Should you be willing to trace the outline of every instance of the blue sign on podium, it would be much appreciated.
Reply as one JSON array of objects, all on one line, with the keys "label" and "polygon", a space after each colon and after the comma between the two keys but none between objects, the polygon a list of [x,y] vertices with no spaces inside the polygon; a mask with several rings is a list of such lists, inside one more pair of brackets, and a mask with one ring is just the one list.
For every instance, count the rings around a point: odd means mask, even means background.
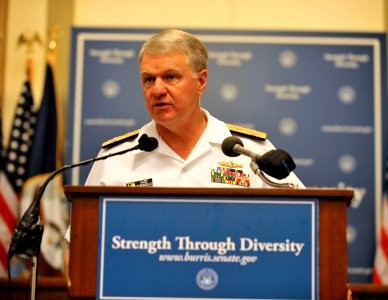
[{"label": "blue sign on podium", "polygon": [[318,299],[318,199],[295,199],[288,201],[283,198],[273,199],[232,197],[227,200],[220,197],[194,196],[162,196],[149,195],[122,198],[103,196],[100,200],[98,259],[97,299],[257,299]]}]

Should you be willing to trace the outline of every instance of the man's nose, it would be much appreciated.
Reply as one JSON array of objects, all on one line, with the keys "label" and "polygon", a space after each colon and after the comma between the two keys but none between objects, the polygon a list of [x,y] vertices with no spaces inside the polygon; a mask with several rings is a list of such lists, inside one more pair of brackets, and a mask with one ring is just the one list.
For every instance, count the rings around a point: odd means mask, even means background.
[{"label": "man's nose", "polygon": [[159,97],[165,94],[166,94],[167,90],[166,91],[166,86],[164,82],[161,78],[156,78],[152,89],[152,93],[154,97]]}]

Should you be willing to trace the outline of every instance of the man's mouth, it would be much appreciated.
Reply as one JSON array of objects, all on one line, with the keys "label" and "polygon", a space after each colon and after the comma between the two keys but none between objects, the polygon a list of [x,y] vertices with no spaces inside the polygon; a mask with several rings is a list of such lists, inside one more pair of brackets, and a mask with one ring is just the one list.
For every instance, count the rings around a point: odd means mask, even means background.
[{"label": "man's mouth", "polygon": [[158,107],[164,107],[169,105],[171,104],[161,102],[160,103],[156,103],[152,106],[160,108]]}]

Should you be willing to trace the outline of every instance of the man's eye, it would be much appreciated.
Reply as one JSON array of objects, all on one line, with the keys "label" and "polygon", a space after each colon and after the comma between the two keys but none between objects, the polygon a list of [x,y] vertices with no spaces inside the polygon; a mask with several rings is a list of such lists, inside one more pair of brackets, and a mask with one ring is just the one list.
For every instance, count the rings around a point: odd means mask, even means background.
[{"label": "man's eye", "polygon": [[143,85],[146,86],[151,86],[155,80],[155,78],[151,77],[146,77],[148,78],[144,78],[143,81]]},{"label": "man's eye", "polygon": [[154,80],[154,78],[145,78],[144,80],[144,84],[145,83],[153,82]]},{"label": "man's eye", "polygon": [[166,76],[166,79],[169,81],[173,80],[177,78],[174,74],[170,74]]}]

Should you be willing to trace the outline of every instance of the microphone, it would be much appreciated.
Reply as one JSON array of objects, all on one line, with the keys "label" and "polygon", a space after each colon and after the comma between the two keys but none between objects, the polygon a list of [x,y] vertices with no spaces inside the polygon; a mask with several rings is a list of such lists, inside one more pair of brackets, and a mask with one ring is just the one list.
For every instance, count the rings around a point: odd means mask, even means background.
[{"label": "microphone", "polygon": [[138,145],[131,148],[108,154],[103,156],[97,157],[72,164],[63,166],[52,173],[43,183],[40,188],[36,197],[27,209],[14,231],[8,253],[8,261],[10,262],[11,258],[16,254],[24,254],[30,257],[39,257],[41,240],[43,233],[43,224],[38,224],[39,216],[39,203],[48,184],[54,177],[68,169],[88,164],[95,161],[102,160],[118,155],[124,154],[130,151],[137,150],[141,150],[146,152],[150,152],[154,150],[158,147],[158,143],[157,139],[153,137],[148,137],[145,133],[138,139]]},{"label": "microphone", "polygon": [[154,150],[158,147],[158,141],[157,139],[153,137],[149,137],[145,134],[144,134],[139,138],[138,145],[139,146],[136,146],[132,149],[131,149],[127,151],[134,150],[138,147],[138,149],[146,152],[150,152]]},{"label": "microphone", "polygon": [[241,155],[241,154],[249,157],[258,165],[259,169],[272,177],[279,179],[284,179],[294,170],[296,166],[292,158],[288,153],[281,149],[271,150],[262,156],[251,151],[245,148],[243,143],[238,137],[232,136],[228,136],[222,143],[222,150],[224,154],[231,157],[235,157]]}]

